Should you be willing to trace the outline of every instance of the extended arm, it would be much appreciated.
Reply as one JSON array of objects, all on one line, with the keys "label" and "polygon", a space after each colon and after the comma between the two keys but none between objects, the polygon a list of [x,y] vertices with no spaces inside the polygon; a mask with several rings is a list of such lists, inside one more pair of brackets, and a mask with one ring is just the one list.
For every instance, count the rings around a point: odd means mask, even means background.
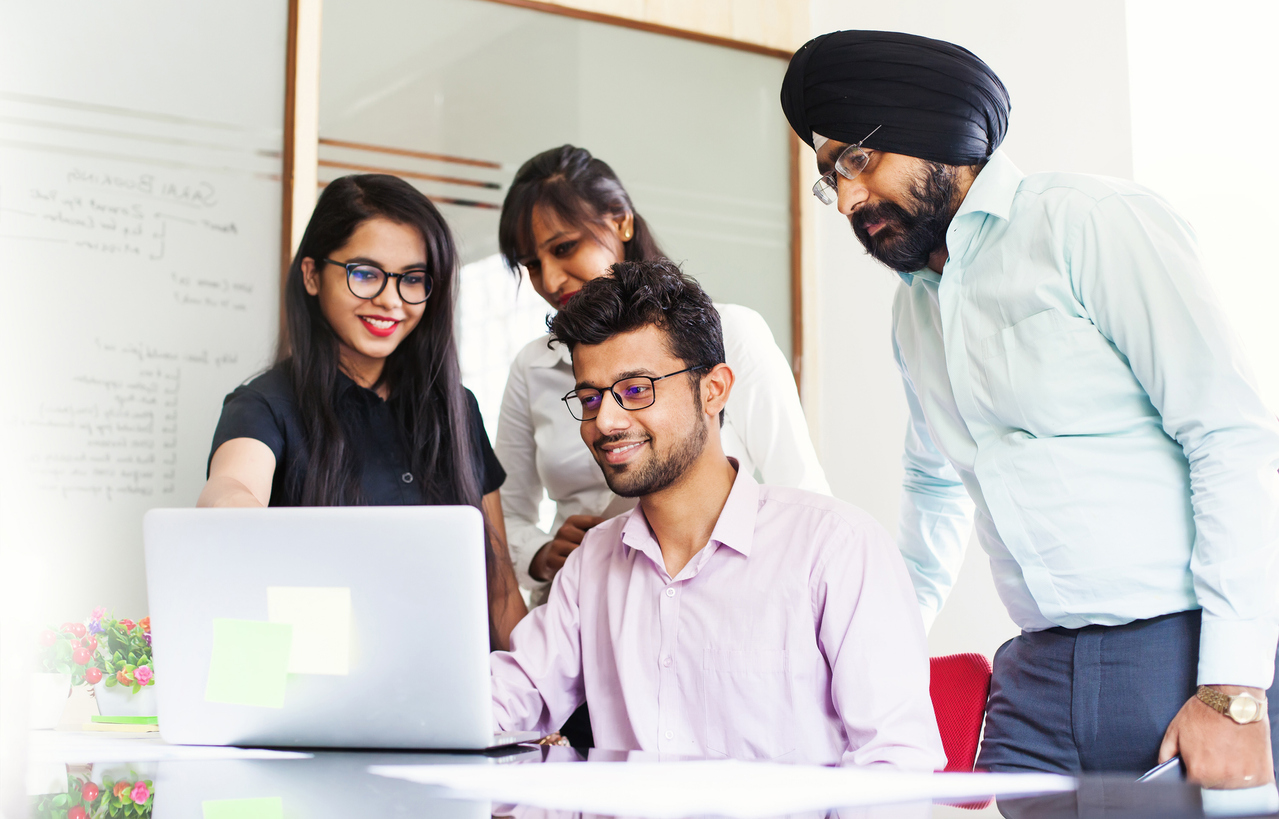
[{"label": "extended arm", "polygon": [[542,589],[546,583],[529,576],[530,563],[537,552],[550,538],[538,528],[539,508],[543,495],[543,486],[536,465],[537,450],[525,369],[518,358],[511,366],[503,397],[494,446],[494,450],[507,475],[501,495],[502,510],[507,526],[507,539],[515,575],[520,585],[531,590]]},{"label": "extended arm", "polygon": [[912,382],[903,365],[894,339],[893,348],[902,375],[909,414],[903,458],[904,473],[899,515],[898,545],[911,578],[924,620],[925,630],[929,629],[943,606],[960,570],[972,526],[973,504],[954,468],[934,445]]},{"label": "extended arm", "polygon": [[499,648],[504,650],[510,646],[510,634],[515,626],[528,612],[513,571],[507,546],[500,491],[494,491],[483,497],[482,504],[484,512],[492,529],[490,546],[492,550],[496,572],[496,588],[490,590],[490,616]]},{"label": "extended arm", "polygon": [[[1195,534],[1190,568],[1202,614],[1198,671],[1199,683],[1262,694],[1272,681],[1279,628],[1275,616],[1279,530],[1279,427],[1260,397],[1247,364],[1203,270],[1190,228],[1163,202],[1153,195],[1112,195],[1094,204],[1071,249],[1070,268],[1076,295],[1097,327],[1122,353],[1160,415],[1164,431],[1180,445],[1188,462]],[[1161,756],[1180,752],[1191,778],[1209,785],[1235,787],[1261,784],[1273,776],[1268,727],[1262,722],[1240,727],[1192,697],[1169,728]]]},{"label": "extended arm", "polygon": [[222,444],[212,456],[209,469],[209,477],[197,500],[197,507],[265,507],[269,505],[276,460],[274,453],[265,443],[253,438],[235,438]]},{"label": "extended arm", "polygon": [[578,597],[582,561],[580,553],[574,552],[557,577],[546,605],[537,608],[520,622],[511,635],[511,650],[494,652],[490,657],[494,718],[499,730],[510,731],[536,730],[544,734],[557,730],[584,700]]}]

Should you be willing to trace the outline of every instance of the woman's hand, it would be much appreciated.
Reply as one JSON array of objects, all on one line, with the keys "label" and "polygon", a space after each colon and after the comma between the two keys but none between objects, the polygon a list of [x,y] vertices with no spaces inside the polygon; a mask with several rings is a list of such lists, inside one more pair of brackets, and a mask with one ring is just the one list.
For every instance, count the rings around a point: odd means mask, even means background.
[{"label": "woman's hand", "polygon": [[536,554],[530,563],[529,573],[535,580],[550,581],[563,566],[569,554],[581,544],[586,531],[604,522],[606,518],[588,515],[574,515],[567,518],[552,540],[544,545]]}]

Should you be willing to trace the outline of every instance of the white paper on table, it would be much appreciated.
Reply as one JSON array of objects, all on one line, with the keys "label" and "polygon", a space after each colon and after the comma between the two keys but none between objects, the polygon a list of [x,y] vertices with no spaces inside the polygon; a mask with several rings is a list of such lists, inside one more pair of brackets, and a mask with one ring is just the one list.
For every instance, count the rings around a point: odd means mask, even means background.
[{"label": "white paper on table", "polygon": [[309,753],[223,746],[196,746],[174,745],[166,743],[156,734],[125,734],[113,735],[93,732],[32,731],[28,748],[29,765],[49,763],[130,762],[144,762],[178,760],[255,759],[301,759],[312,757]]},{"label": "white paper on table", "polygon": [[445,796],[611,815],[629,815],[665,819],[710,814],[750,819],[814,810],[924,800],[964,800],[990,797],[1073,791],[1077,783],[1073,778],[1054,774],[913,773],[871,768],[839,768],[728,760],[714,761],[562,763],[502,766],[412,765],[379,765],[368,768],[371,773],[445,788]]},{"label": "white paper on table", "polygon": [[351,619],[352,607],[350,589],[346,587],[294,587],[274,586],[267,588],[268,621],[272,623],[289,624],[293,627],[291,648],[287,671],[291,674],[349,675],[350,667]]}]

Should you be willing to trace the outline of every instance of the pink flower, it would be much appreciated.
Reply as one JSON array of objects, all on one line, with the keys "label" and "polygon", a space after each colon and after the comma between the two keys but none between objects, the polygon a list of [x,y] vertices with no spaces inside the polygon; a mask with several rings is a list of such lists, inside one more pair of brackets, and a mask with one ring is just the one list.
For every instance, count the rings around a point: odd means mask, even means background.
[{"label": "pink flower", "polygon": [[143,686],[147,685],[152,678],[153,674],[152,670],[147,666],[143,665],[136,668],[133,673],[134,678],[139,685]]},{"label": "pink flower", "polygon": [[91,614],[91,620],[101,620],[106,614],[106,610],[104,606],[99,606],[94,608]]},{"label": "pink flower", "polygon": [[134,786],[130,795],[134,802],[138,804],[142,804],[146,802],[150,795],[150,791],[144,781],[138,781]]}]

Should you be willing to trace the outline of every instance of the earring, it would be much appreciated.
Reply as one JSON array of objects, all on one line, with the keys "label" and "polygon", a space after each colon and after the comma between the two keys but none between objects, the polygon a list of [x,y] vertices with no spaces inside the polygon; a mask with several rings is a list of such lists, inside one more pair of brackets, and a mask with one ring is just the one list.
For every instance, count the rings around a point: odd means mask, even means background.
[{"label": "earring", "polygon": [[631,240],[633,235],[633,229],[628,228],[621,238],[623,242],[627,242]]}]

